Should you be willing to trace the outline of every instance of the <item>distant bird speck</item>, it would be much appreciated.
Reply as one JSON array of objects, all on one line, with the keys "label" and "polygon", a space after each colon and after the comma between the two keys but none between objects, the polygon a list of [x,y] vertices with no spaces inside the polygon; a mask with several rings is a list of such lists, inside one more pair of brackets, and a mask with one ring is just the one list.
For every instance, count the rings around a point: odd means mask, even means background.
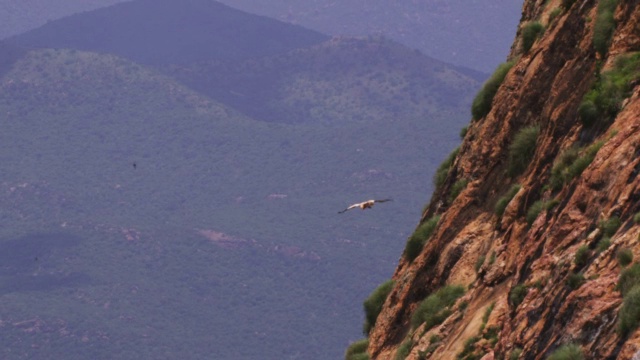
[{"label": "distant bird speck", "polygon": [[132,162],[134,163],[132,164],[134,169],[138,168],[137,167],[137,163],[136,162]]},{"label": "distant bird speck", "polygon": [[368,200],[363,202],[350,205],[350,206],[343,210],[338,212],[339,214],[355,208],[359,208],[363,210],[373,207],[375,203],[380,203],[390,201],[392,201],[392,199],[373,200],[372,198],[372,200]]}]

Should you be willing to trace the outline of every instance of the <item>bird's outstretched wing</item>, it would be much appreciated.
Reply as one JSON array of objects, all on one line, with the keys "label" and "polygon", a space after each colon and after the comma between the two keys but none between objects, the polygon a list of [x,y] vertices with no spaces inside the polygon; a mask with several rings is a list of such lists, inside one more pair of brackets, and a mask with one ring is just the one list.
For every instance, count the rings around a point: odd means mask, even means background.
[{"label": "bird's outstretched wing", "polygon": [[374,200],[376,203],[380,202],[378,203],[386,202],[394,200],[390,198],[388,199]]},{"label": "bird's outstretched wing", "polygon": [[340,214],[357,207],[361,204],[352,204],[354,205],[350,205],[350,206],[343,210],[338,212]]}]

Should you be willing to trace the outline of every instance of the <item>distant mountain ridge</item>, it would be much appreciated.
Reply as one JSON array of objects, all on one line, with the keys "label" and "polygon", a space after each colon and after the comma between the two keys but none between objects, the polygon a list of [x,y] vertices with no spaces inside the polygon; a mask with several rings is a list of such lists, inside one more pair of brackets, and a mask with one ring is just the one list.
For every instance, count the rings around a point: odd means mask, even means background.
[{"label": "distant mountain ridge", "polygon": [[328,39],[326,35],[294,25],[288,24],[262,16],[252,15],[211,0],[135,0],[71,16],[50,22],[41,27],[7,39],[8,42],[31,48],[66,48],[116,54],[144,64],[157,65],[183,63],[215,59],[226,60],[238,60],[275,54],[301,47],[313,45]]},{"label": "distant mountain ridge", "polygon": [[346,121],[357,121],[366,122],[375,119],[387,119],[390,123],[403,116],[428,118],[430,114],[445,110],[450,111],[459,109],[469,102],[482,75],[467,69],[460,69],[426,56],[397,43],[383,38],[360,39],[345,37],[336,37],[319,44],[278,55],[238,62],[205,62],[182,66],[173,66],[166,69],[167,73],[193,88],[254,118],[268,121],[294,123],[304,122],[337,124]]},{"label": "distant mountain ridge", "polygon": [[[21,256],[18,262],[1,269],[0,292],[3,345],[0,357],[9,358],[18,353],[29,359],[82,358],[155,359],[189,357],[193,359],[335,359],[361,330],[361,299],[391,271],[412,224],[411,215],[418,214],[434,168],[459,139],[459,130],[468,120],[468,102],[479,83],[473,75],[383,38],[306,40],[292,48],[275,42],[274,47],[244,52],[253,43],[241,22],[252,18],[241,14],[227,39],[239,38],[227,52],[207,53],[196,41],[185,45],[164,35],[180,32],[180,21],[164,23],[141,9],[136,17],[119,17],[121,10],[105,9],[64,19],[31,33],[31,40],[45,45],[63,33],[77,35],[93,52],[78,48],[25,50],[15,42],[5,45],[12,52],[0,53],[5,72],[0,74],[0,113],[4,118],[0,139],[6,151],[0,152],[0,250]],[[91,26],[97,18],[111,30],[118,27],[133,33],[145,23],[158,28],[174,24],[142,42],[104,44],[104,34]],[[377,195],[395,198],[388,206],[370,211],[336,215],[346,204]],[[203,2],[162,1],[171,19]],[[79,238],[69,247],[54,246],[59,236],[41,236],[30,242],[30,234],[60,234]],[[282,27],[290,38],[299,38],[300,27]],[[235,239],[246,246],[220,246],[219,239]],[[156,10],[155,1],[139,0],[136,4]],[[33,333],[26,335],[21,324],[33,324]]]}]

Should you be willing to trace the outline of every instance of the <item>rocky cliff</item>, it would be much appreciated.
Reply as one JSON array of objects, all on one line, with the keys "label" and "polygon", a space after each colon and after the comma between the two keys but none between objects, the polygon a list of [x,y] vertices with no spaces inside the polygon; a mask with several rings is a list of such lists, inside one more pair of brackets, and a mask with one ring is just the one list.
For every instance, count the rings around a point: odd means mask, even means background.
[{"label": "rocky cliff", "polygon": [[[640,257],[640,65],[640,0],[525,0],[520,26],[507,63],[501,66],[474,101],[473,117],[460,146],[442,166],[436,178],[437,188],[403,254],[381,306],[369,320],[366,354],[373,359],[640,359],[640,266],[635,263]],[[353,349],[347,357],[355,355],[362,350]]]}]

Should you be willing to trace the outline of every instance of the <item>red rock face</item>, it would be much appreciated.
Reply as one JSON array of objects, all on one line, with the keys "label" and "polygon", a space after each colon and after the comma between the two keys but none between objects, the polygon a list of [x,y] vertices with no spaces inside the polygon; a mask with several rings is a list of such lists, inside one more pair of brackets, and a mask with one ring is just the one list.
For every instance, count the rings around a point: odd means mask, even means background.
[{"label": "red rock face", "polygon": [[[640,359],[640,331],[634,330],[624,335],[618,331],[619,311],[624,300],[617,286],[622,268],[616,256],[619,249],[630,249],[636,262],[640,257],[640,227],[633,219],[640,206],[640,81],[631,84],[633,90],[612,122],[586,129],[580,120],[578,109],[584,97],[602,72],[612,68],[616,58],[640,50],[640,2],[636,0],[619,0],[615,12],[615,28],[607,55],[603,57],[593,49],[593,35],[599,1],[575,1],[569,9],[560,10],[563,0],[534,1],[526,0],[523,9],[523,26],[530,21],[540,21],[546,29],[527,53],[521,51],[522,30],[518,31],[510,57],[514,64],[493,99],[491,111],[481,119],[472,121],[444,185],[437,189],[421,220],[440,214],[439,225],[418,257],[412,261],[402,258],[393,277],[395,284],[371,333],[368,352],[372,359],[394,359],[400,344],[409,342],[411,350],[406,359],[454,359],[465,350],[479,359],[545,359],[564,344],[576,344],[586,359]],[[468,291],[451,308],[451,314],[442,323],[426,331],[422,326],[412,329],[411,317],[422,300],[443,286],[451,284],[465,285]],[[555,189],[550,186],[551,171],[563,152],[573,146],[580,146],[579,156],[584,156],[598,141],[602,145],[584,171]],[[509,149],[517,132],[531,124],[540,127],[535,147],[525,170],[519,175],[508,175]],[[520,184],[520,190],[507,205],[502,216],[496,215],[495,204],[513,184]],[[451,202],[449,189],[460,179],[468,180],[466,188]],[[527,221],[527,214],[538,199],[547,202],[538,215]],[[604,221],[619,218],[620,226],[608,235]],[[583,262],[575,260],[581,246],[587,248]],[[609,243],[602,240],[606,234]]]}]

